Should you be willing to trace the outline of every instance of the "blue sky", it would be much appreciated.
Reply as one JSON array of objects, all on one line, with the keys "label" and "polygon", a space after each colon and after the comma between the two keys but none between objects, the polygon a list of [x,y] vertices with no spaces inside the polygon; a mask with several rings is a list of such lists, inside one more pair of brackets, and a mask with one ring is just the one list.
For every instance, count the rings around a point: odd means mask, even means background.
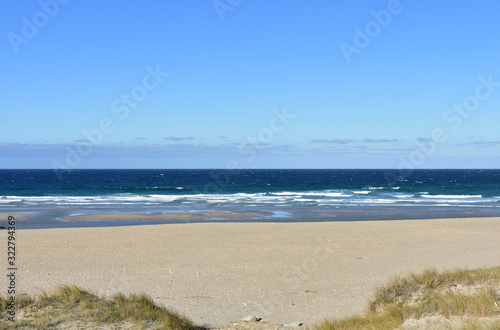
[{"label": "blue sky", "polygon": [[496,1],[357,1],[212,0],[204,1],[96,1],[60,0],[22,1],[6,0],[0,6],[0,64],[2,127],[0,139],[0,168],[442,168],[497,168],[500,163],[500,76],[498,36],[500,3]]}]

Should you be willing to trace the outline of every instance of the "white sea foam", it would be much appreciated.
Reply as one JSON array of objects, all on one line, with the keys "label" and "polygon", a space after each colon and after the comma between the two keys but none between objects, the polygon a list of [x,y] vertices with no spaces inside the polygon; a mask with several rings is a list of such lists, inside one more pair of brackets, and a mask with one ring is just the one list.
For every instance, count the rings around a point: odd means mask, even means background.
[{"label": "white sea foam", "polygon": [[398,202],[396,200],[384,199],[380,199],[372,198],[374,199],[359,200],[353,201],[353,204],[390,204]]},{"label": "white sea foam", "polygon": [[415,196],[412,194],[406,194],[400,193],[402,194],[397,194],[393,195],[394,197],[399,198],[410,198]]},{"label": "white sea foam", "polygon": [[327,193],[323,194],[323,196],[330,197],[351,197],[352,195],[352,194],[336,193]]},{"label": "white sea foam", "polygon": [[296,192],[298,191],[248,193],[204,194],[137,194],[127,193],[108,195],[86,196],[0,196],[0,206],[25,205],[31,206],[42,205],[75,206],[85,206],[100,205],[104,206],[115,205],[162,205],[201,204],[234,205],[250,206],[261,205],[269,206],[273,205],[288,206],[301,204],[308,205],[326,205],[330,206],[347,205],[375,205],[396,203],[400,205],[423,205],[427,206],[448,204],[457,206],[494,204],[499,202],[500,196],[485,198],[481,195],[456,195],[440,194],[432,195],[427,192],[421,192],[414,194],[402,192],[395,192],[380,191],[382,187],[370,187],[362,190],[331,190]]},{"label": "white sea foam", "polygon": [[425,198],[446,199],[463,199],[478,198],[482,198],[482,195],[434,195],[425,194],[421,196]]},{"label": "white sea foam", "polygon": [[298,202],[316,202],[316,200],[314,199],[298,198],[294,198],[293,201]]}]

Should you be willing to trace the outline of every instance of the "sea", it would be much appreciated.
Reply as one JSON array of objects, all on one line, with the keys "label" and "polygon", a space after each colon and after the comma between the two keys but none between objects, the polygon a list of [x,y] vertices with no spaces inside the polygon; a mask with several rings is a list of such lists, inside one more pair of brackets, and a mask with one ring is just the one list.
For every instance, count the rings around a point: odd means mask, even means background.
[{"label": "sea", "polygon": [[[171,212],[202,214],[209,211],[221,211],[235,214],[234,217],[205,219],[197,222],[296,222],[394,220],[500,216],[500,170],[474,169],[433,170],[429,169],[408,170],[360,169],[117,169],[73,169],[69,170],[24,169],[20,170],[0,170],[0,214],[28,213],[32,215],[17,222],[23,228],[110,226],[193,222],[197,221],[117,220],[68,221],[62,218],[73,215],[114,213],[132,213],[161,214]],[[241,214],[251,215],[240,218]]]}]

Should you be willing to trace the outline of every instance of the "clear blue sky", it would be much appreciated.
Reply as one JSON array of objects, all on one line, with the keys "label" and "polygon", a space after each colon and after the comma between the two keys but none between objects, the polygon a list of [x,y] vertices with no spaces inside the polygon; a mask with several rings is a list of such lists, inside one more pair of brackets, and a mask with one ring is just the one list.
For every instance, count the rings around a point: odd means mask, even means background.
[{"label": "clear blue sky", "polygon": [[59,0],[25,1],[5,0],[0,5],[0,51],[1,109],[0,168],[224,168],[228,166],[253,168],[498,168],[500,163],[500,91],[499,2],[492,0],[478,1],[332,1],[198,0],[104,1]]}]

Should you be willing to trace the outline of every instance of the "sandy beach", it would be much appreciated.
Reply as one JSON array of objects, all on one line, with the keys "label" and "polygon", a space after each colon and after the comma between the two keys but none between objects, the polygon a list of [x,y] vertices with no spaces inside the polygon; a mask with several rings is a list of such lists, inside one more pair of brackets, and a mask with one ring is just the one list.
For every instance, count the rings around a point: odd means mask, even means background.
[{"label": "sandy beach", "polygon": [[[50,289],[58,284],[75,284],[99,294],[108,295],[119,292],[130,293],[147,293],[156,301],[183,313],[199,325],[225,326],[248,315],[257,315],[266,321],[285,324],[299,322],[309,325],[329,317],[344,316],[362,311],[374,288],[396,275],[431,267],[440,269],[491,267],[500,265],[500,218],[466,218],[462,219],[307,223],[195,223],[115,227],[18,230],[16,238],[18,267],[17,284],[20,291],[36,294],[39,289]],[[6,287],[6,278],[2,277],[1,287]],[[6,256],[6,247],[2,246],[2,253]]]}]

